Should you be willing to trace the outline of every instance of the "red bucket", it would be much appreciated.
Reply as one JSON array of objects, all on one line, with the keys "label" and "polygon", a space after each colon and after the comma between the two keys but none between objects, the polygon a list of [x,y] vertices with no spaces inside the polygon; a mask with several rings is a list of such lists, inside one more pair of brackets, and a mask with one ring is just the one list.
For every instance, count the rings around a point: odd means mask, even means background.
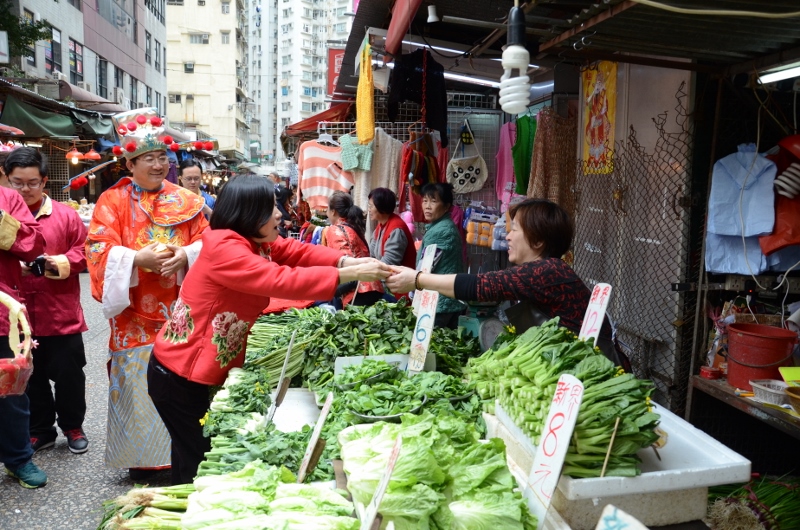
[{"label": "red bucket", "polygon": [[752,390],[749,380],[768,379],[781,379],[779,366],[790,366],[794,346],[797,341],[797,334],[791,331],[780,328],[758,324],[732,324],[727,327],[728,333],[728,359],[727,378],[730,385],[740,389]]}]

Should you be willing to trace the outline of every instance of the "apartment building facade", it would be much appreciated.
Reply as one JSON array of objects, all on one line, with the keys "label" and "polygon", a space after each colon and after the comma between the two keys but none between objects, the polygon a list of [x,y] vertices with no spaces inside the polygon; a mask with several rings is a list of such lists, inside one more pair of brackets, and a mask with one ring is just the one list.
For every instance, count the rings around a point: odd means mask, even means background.
[{"label": "apartment building facade", "polygon": [[167,115],[172,126],[191,135],[201,131],[219,140],[219,153],[231,160],[240,161],[250,160],[250,126],[256,109],[249,95],[248,63],[250,56],[248,45],[249,22],[245,0],[167,0],[167,16],[170,22],[167,32],[168,51],[166,61],[170,73],[167,98]]},{"label": "apartment building facade", "polygon": [[254,55],[251,64],[251,84],[262,133],[257,140],[263,162],[272,165],[285,160],[287,155],[280,149],[279,138],[284,127],[309,117],[328,108],[328,49],[333,48],[344,48],[352,26],[353,16],[358,0],[252,0],[251,23]]},{"label": "apartment building facade", "polygon": [[163,113],[166,107],[166,37],[165,0],[67,0],[60,2],[49,0],[16,0],[14,7],[23,20],[47,22],[51,28],[52,38],[32,45],[25,56],[16,59],[14,65],[22,71],[25,77],[66,81],[72,86],[113,102],[127,109],[148,106],[156,107]]}]

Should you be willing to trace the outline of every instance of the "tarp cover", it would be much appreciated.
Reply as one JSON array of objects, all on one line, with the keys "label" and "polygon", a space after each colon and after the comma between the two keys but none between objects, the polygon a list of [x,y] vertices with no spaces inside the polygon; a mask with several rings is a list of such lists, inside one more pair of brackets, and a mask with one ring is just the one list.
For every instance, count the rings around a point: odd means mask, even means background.
[{"label": "tarp cover", "polygon": [[3,123],[17,127],[25,131],[25,136],[35,138],[58,136],[76,136],[76,128],[71,118],[65,115],[43,110],[22,102],[9,95],[6,99],[1,118]]}]

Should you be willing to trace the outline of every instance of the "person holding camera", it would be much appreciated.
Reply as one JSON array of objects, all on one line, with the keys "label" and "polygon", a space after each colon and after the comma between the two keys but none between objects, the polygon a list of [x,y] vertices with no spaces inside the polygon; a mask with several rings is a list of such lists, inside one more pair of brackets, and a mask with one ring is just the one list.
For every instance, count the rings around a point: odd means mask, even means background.
[{"label": "person holding camera", "polygon": [[[21,283],[20,260],[31,261],[45,251],[45,241],[41,228],[31,214],[20,196],[15,190],[0,186],[0,291],[19,301],[20,297],[18,288]],[[32,460],[33,451],[31,447],[29,429],[29,401],[26,394],[16,395],[0,396],[0,417],[2,424],[0,431],[0,460],[4,465],[7,474],[18,480],[24,488],[38,488],[47,484],[47,475]],[[8,310],[5,305],[0,304],[0,358],[13,358],[17,352],[12,351],[9,342],[10,327]]]},{"label": "person holding camera", "polygon": [[[48,197],[44,192],[48,177],[48,164],[46,158],[33,148],[21,147],[10,153],[5,162],[10,187],[19,193],[33,216],[41,226],[46,241],[45,252],[33,260],[22,265],[21,293],[26,303],[34,339],[39,343],[33,351],[34,371],[29,381],[26,393],[30,401],[30,431],[31,445],[34,452],[53,446],[57,437],[56,422],[66,438],[69,450],[76,454],[88,451],[88,441],[83,429],[86,410],[84,366],[86,359],[82,334],[87,328],[81,305],[79,273],[87,267],[83,248],[88,231],[75,210]],[[51,381],[55,383],[55,395],[51,387]]]}]

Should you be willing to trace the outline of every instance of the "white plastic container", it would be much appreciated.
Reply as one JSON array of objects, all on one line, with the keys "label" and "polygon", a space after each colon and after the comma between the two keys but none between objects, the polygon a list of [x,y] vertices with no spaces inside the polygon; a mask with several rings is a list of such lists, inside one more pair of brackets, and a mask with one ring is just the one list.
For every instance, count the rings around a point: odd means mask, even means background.
[{"label": "white plastic container", "polygon": [[[741,456],[661,406],[654,404],[656,410],[661,416],[660,428],[667,433],[667,444],[658,450],[660,461],[651,447],[637,453],[642,460],[642,474],[637,477],[611,477],[584,479],[561,477],[551,504],[573,530],[593,530],[606,504],[613,504],[649,526],[669,525],[700,519],[705,516],[707,503],[707,490],[709,486],[745,482],[750,479],[750,462]],[[507,454],[522,470],[527,477],[533,462],[532,443],[514,424],[508,425],[508,417],[497,404],[497,417],[486,415],[489,436],[503,438],[507,445]]]}]

